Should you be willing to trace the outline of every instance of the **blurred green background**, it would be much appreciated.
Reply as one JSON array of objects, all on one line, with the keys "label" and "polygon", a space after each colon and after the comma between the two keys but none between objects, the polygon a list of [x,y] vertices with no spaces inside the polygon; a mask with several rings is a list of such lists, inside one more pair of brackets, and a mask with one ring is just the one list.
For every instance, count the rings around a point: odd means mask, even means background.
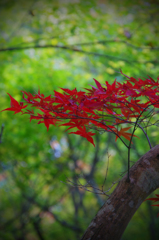
[{"label": "blurred green background", "polygon": [[[59,87],[81,90],[89,84],[94,85],[93,77],[102,83],[108,80],[111,84],[114,80],[123,81],[124,77],[120,73],[120,68],[127,76],[144,77],[148,75],[156,79],[159,74],[158,60],[159,46],[159,4],[157,0],[122,1],[86,0],[69,0],[65,1],[35,0],[26,1],[22,0],[0,0],[0,78],[1,110],[10,106],[10,101],[7,92],[16,98],[19,102],[22,98],[21,89],[35,94],[40,87],[41,92],[47,95],[53,94],[53,90],[59,90]],[[0,119],[1,132],[0,139],[0,240],[78,240],[82,235],[97,212],[107,198],[102,192],[108,190],[114,181],[118,180],[127,169],[127,154],[126,150],[120,141],[115,142],[115,136],[107,133],[103,134],[98,134],[94,137],[96,146],[95,148],[83,138],[68,135],[65,127],[50,127],[48,132],[44,125],[37,125],[34,120],[30,123],[27,115],[15,115],[11,112],[1,112]],[[128,226],[121,240],[148,239],[159,240],[159,232],[157,215],[158,211],[149,201],[143,203],[128,225]],[[133,150],[131,154],[132,163],[140,158],[143,154],[149,150],[148,144],[143,135],[139,132],[140,140],[134,139]],[[158,132],[154,129],[148,132],[154,147],[158,142]],[[113,190],[116,185],[114,184],[109,193]]]}]

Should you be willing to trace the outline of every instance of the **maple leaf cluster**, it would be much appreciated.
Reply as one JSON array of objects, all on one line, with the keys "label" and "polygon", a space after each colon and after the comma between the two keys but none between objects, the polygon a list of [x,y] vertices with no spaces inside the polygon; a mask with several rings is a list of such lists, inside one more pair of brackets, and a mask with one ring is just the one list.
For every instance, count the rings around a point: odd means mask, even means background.
[{"label": "maple leaf cluster", "polygon": [[[104,85],[95,79],[94,79],[96,86],[92,86],[89,89],[85,88],[84,91],[77,91],[76,88],[72,90],[64,88],[60,88],[63,92],[54,91],[54,95],[50,95],[46,97],[38,91],[38,93],[33,96],[30,92],[22,91],[23,95],[23,99],[27,105],[21,102],[19,103],[9,94],[11,102],[11,107],[3,110],[14,111],[15,114],[20,112],[23,114],[30,114],[30,121],[34,119],[38,120],[38,124],[44,123],[48,131],[50,125],[68,126],[68,130],[74,128],[78,129],[69,133],[79,135],[85,138],[94,145],[94,142],[92,136],[96,134],[89,130],[98,130],[115,133],[116,137],[116,141],[119,137],[124,142],[121,137],[131,141],[133,135],[136,137],[133,133],[127,132],[131,127],[135,126],[136,128],[141,126],[141,123],[144,123],[149,116],[145,114],[149,109],[154,115],[154,109],[159,107],[159,77],[156,82],[150,77],[143,80],[139,78],[129,77],[121,72],[126,78],[126,79],[123,83],[115,81],[110,85],[107,80]],[[122,124],[131,124],[132,126],[123,128],[118,126]],[[32,108],[36,108],[39,112],[36,114]],[[25,109],[30,106],[32,110]]]}]

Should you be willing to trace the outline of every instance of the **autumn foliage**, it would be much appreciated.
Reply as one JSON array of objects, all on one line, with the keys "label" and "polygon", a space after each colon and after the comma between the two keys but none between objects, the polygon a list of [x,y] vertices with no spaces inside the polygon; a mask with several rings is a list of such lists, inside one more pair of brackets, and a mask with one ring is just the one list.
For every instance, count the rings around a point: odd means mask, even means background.
[{"label": "autumn foliage", "polygon": [[[34,119],[38,120],[38,124],[44,123],[48,131],[50,125],[68,126],[67,130],[75,128],[78,130],[69,133],[79,135],[85,138],[94,145],[94,142],[92,136],[96,134],[91,132],[90,129],[105,131],[114,133],[116,136],[116,141],[119,137],[123,141],[122,137],[130,141],[134,135],[128,131],[134,126],[133,133],[138,127],[142,129],[141,124],[146,122],[148,117],[147,111],[151,109],[154,115],[154,109],[159,107],[159,77],[156,82],[150,77],[143,80],[139,78],[129,77],[120,72],[126,77],[126,81],[122,83],[115,80],[111,85],[107,81],[103,84],[94,79],[96,86],[92,86],[84,91],[77,91],[76,88],[72,90],[64,88],[60,88],[63,92],[54,91],[54,96],[50,95],[46,97],[38,91],[38,93],[33,96],[30,92],[22,91],[23,99],[27,105],[22,102],[19,103],[8,93],[11,100],[11,107],[4,110],[13,111],[15,114],[20,112],[23,114],[30,114],[30,121]],[[123,124],[130,124],[130,127],[123,127]],[[35,112],[32,108],[36,108],[39,112]],[[30,109],[25,109],[30,106]]]},{"label": "autumn foliage", "polygon": [[[159,77],[156,81],[149,76],[145,79],[129,77],[122,73],[126,79],[123,83],[115,80],[111,85],[107,80],[104,85],[95,79],[95,85],[78,92],[76,88],[72,90],[65,88],[61,88],[60,92],[54,91],[54,95],[50,95],[46,97],[39,90],[37,94],[33,95],[30,92],[22,91],[24,100],[26,104],[25,106],[23,102],[18,103],[8,92],[11,102],[11,106],[3,110],[14,111],[15,114],[21,112],[21,114],[26,114],[30,115],[30,121],[34,119],[38,121],[38,124],[44,123],[48,131],[50,125],[59,126],[66,126],[68,130],[77,129],[68,133],[82,136],[95,146],[92,138],[96,133],[90,130],[97,130],[103,132],[110,132],[116,135],[115,141],[119,138],[128,149],[129,153],[131,146],[133,137],[138,137],[134,134],[137,128],[140,128],[143,132],[148,141],[150,147],[151,149],[151,144],[145,129],[150,126],[158,124],[158,120],[152,123],[152,119],[158,111],[159,105]],[[158,197],[149,199],[147,200],[159,201],[159,195],[155,195]],[[129,171],[129,164],[130,160],[128,156],[128,173]]]}]

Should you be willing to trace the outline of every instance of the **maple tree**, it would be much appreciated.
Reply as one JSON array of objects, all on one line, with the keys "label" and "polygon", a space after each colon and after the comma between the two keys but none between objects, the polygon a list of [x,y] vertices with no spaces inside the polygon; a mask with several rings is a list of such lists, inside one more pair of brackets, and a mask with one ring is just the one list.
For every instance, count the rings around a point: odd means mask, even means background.
[{"label": "maple tree", "polygon": [[[116,135],[115,142],[119,138],[128,150],[128,171],[126,181],[130,183],[130,153],[133,137],[139,137],[134,134],[137,129],[141,129],[147,139],[150,149],[152,148],[147,132],[147,128],[158,124],[158,120],[154,117],[158,113],[159,103],[159,77],[156,81],[149,76],[145,79],[129,77],[122,73],[122,70],[121,73],[127,78],[123,83],[115,81],[110,85],[107,80],[104,85],[95,79],[94,79],[96,86],[91,86],[91,89],[86,88],[83,90],[78,92],[76,88],[72,90],[64,88],[60,88],[63,92],[54,91],[54,96],[50,95],[46,97],[39,90],[37,94],[33,95],[30,92],[22,91],[24,100],[26,104],[25,106],[23,102],[16,101],[8,92],[11,102],[11,107],[1,111],[14,111],[14,114],[18,113],[30,115],[30,122],[34,119],[38,120],[38,124],[44,123],[48,131],[50,125],[59,126],[68,126],[67,131],[75,127],[77,131],[72,131],[68,134],[74,134],[79,135],[87,139],[91,144],[95,145],[92,137],[97,133],[90,131],[92,130],[104,132],[110,132]],[[159,195],[156,194],[157,198],[151,198],[146,200],[159,201]],[[159,205],[152,205],[155,206],[159,206]]]}]

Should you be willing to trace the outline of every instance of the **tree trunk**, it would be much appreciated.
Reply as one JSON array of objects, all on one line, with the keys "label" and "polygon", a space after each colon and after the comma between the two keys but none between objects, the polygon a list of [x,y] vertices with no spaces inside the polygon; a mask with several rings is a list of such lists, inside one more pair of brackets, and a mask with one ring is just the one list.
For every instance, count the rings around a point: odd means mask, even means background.
[{"label": "tree trunk", "polygon": [[114,191],[99,211],[87,229],[81,240],[116,240],[120,239],[130,220],[141,204],[156,188],[159,188],[159,144],[149,151],[143,156],[131,167],[130,172],[130,182],[127,181],[127,173],[121,180]]}]

